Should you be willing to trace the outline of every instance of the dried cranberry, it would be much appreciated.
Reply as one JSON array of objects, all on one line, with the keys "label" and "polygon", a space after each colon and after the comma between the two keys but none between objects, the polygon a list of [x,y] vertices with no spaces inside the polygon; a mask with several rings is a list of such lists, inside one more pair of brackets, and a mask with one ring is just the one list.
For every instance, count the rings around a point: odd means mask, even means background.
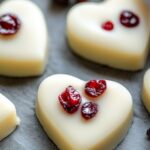
[{"label": "dried cranberry", "polygon": [[126,27],[131,28],[135,27],[139,25],[140,21],[139,17],[134,13],[130,11],[125,10],[125,11],[122,12],[120,16],[120,21],[122,25]]},{"label": "dried cranberry", "polygon": [[89,102],[87,102],[83,104],[81,109],[81,113],[84,119],[88,120],[92,118],[97,114],[98,110],[98,105],[95,103]]},{"label": "dried cranberry", "polygon": [[66,112],[71,113],[73,113],[77,111],[79,107],[82,100],[81,96],[78,91],[73,88],[72,86],[68,86],[65,91],[61,94],[59,96],[59,101],[62,106]]},{"label": "dried cranberry", "polygon": [[149,128],[146,133],[147,135],[148,140],[150,140],[150,128]]},{"label": "dried cranberry", "polygon": [[102,28],[105,30],[110,31],[114,29],[114,25],[113,22],[109,21],[106,22],[102,24]]},{"label": "dried cranberry", "polygon": [[20,28],[21,23],[19,19],[16,15],[10,14],[5,14],[1,16],[0,17],[0,35],[12,35],[16,33],[17,33]]},{"label": "dried cranberry", "polygon": [[105,91],[107,87],[106,81],[104,80],[90,80],[90,81],[86,83],[85,88],[85,93],[89,96],[94,98],[99,96],[103,94]]}]

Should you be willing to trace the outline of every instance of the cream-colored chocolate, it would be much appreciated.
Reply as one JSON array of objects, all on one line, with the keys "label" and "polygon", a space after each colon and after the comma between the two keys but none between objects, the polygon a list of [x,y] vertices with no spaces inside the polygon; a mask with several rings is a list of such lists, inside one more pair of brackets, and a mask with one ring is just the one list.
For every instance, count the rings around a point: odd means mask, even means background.
[{"label": "cream-colored chocolate", "polygon": [[95,101],[99,106],[99,111],[95,117],[88,121],[84,120],[81,115],[80,108],[76,113],[71,115],[65,112],[61,106],[59,102],[58,97],[69,85],[73,86],[75,89],[79,91],[82,96],[82,104],[87,101],[90,101],[90,98],[87,97],[84,92],[85,81],[79,79],[69,75],[57,74],[59,75],[54,75],[49,77],[42,82],[39,88],[37,97],[36,108],[36,114],[42,126],[49,137],[61,150],[111,150],[115,148],[123,139],[126,135],[130,126],[131,126],[133,109],[132,97],[131,96],[127,89],[120,84],[112,81],[107,81],[107,88],[106,92]]},{"label": "cream-colored chocolate", "polygon": [[15,107],[6,97],[1,94],[0,95],[0,141],[6,137],[13,132],[20,123],[20,119],[17,116]]},{"label": "cream-colored chocolate", "polygon": [[0,75],[12,76],[19,77],[33,76],[42,74],[45,68],[46,62],[46,57],[48,45],[48,39],[46,23],[45,22],[44,17],[41,11],[32,1],[28,0],[7,0],[2,3],[0,7],[0,15],[6,14],[7,13],[11,13],[17,15],[21,22],[21,26],[20,30],[14,35],[12,36],[3,37],[5,36],[0,36]]},{"label": "cream-colored chocolate", "polygon": [[[109,0],[99,3],[93,3],[88,2],[79,4],[75,6],[69,11],[67,19],[67,35],[69,43],[73,51],[83,57],[92,61],[109,66],[120,69],[133,71],[137,70],[142,69],[145,63],[147,57],[149,40],[150,32],[150,24],[149,5],[142,0]],[[140,19],[140,23],[137,27],[131,28],[127,28],[122,25],[119,20],[120,15],[123,10],[128,10],[138,15]],[[110,31],[105,30],[100,26],[107,21],[112,21],[114,24],[114,30]]]},{"label": "cream-colored chocolate", "polygon": [[150,113],[150,68],[145,74],[143,84],[143,96],[142,94],[143,98],[143,101],[145,106]]}]

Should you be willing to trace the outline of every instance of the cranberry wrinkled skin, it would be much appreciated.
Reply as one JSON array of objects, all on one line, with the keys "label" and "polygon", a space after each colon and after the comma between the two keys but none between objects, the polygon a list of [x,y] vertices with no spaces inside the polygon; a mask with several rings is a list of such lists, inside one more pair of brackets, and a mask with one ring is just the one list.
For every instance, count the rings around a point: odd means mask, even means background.
[{"label": "cranberry wrinkled skin", "polygon": [[140,22],[140,20],[138,16],[139,15],[137,15],[134,13],[130,11],[126,10],[122,12],[120,16],[120,23],[124,26],[128,28],[132,28],[138,26]]},{"label": "cranberry wrinkled skin", "polygon": [[72,86],[68,86],[63,93],[60,94],[58,98],[61,105],[66,112],[71,114],[72,113],[76,112],[79,108],[80,104],[82,100],[81,96],[78,91],[73,88]]},{"label": "cranberry wrinkled skin", "polygon": [[114,25],[112,21],[106,21],[108,22],[105,22],[102,24],[102,28],[107,31],[110,31],[114,29]]},{"label": "cranberry wrinkled skin", "polygon": [[87,102],[83,104],[81,110],[82,117],[87,120],[92,119],[94,116],[95,118],[96,113],[97,115],[98,109],[98,105],[95,103],[91,102]]},{"label": "cranberry wrinkled skin", "polygon": [[85,93],[90,97],[95,98],[101,95],[106,91],[107,85],[105,80],[91,80],[87,82],[85,86]]},{"label": "cranberry wrinkled skin", "polygon": [[5,14],[1,16],[0,17],[0,35],[6,35],[4,36],[12,35],[16,34],[20,28],[21,24],[21,21],[20,20],[16,15],[8,13],[9,14]]}]

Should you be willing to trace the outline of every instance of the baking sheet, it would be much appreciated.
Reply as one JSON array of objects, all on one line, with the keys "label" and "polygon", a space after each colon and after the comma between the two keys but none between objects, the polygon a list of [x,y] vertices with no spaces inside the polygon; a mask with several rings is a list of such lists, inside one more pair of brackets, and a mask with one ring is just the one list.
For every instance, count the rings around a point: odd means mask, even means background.
[{"label": "baking sheet", "polygon": [[44,13],[47,21],[49,31],[49,35],[51,36],[49,43],[51,43],[49,50],[49,60],[46,71],[41,77],[27,78],[14,78],[0,77],[0,92],[9,98],[16,106],[18,114],[21,119],[21,126],[10,136],[1,142],[0,143],[0,150],[58,150],[54,143],[49,139],[41,127],[35,115],[35,110],[34,112],[35,105],[36,93],[39,85],[42,80],[50,75],[58,73],[64,73],[73,75],[84,80],[96,79],[103,78],[111,80],[114,80],[119,82],[129,89],[133,97],[134,103],[134,119],[133,124],[129,132],[124,141],[120,144],[116,150],[150,150],[150,142],[147,141],[145,134],[146,130],[150,127],[150,117],[144,107],[141,101],[141,91],[143,76],[145,72],[150,65],[150,57],[147,63],[144,70],[136,72],[130,72],[118,70],[110,68],[90,62],[79,57],[73,54],[70,50],[66,40],[65,27],[66,15],[70,7],[61,7],[57,5],[52,5],[51,0],[32,0],[40,6]]}]

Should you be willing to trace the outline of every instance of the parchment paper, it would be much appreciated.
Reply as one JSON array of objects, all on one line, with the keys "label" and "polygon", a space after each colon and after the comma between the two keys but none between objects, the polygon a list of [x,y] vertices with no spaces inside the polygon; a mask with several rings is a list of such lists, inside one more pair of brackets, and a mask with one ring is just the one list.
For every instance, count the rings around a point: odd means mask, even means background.
[{"label": "parchment paper", "polygon": [[114,80],[119,82],[129,89],[133,97],[134,103],[134,119],[133,124],[129,132],[124,141],[120,144],[116,150],[150,150],[150,142],[147,141],[145,134],[146,130],[150,127],[150,117],[144,107],[141,101],[141,91],[143,76],[148,67],[150,67],[150,57],[147,63],[144,70],[136,72],[128,72],[110,68],[90,62],[79,57],[73,54],[70,50],[66,40],[65,27],[66,15],[70,7],[61,7],[52,4],[50,0],[32,0],[40,6],[44,13],[47,21],[49,31],[49,35],[51,36],[49,43],[51,43],[49,50],[49,60],[46,71],[41,77],[29,78],[14,78],[0,77],[0,92],[9,98],[16,106],[18,114],[21,119],[21,126],[11,135],[0,143],[0,150],[58,150],[54,143],[49,139],[41,127],[35,115],[35,110],[34,112],[37,89],[39,85],[42,80],[50,75],[58,73],[64,73],[73,75],[84,80],[96,79],[103,78],[111,80]]}]

